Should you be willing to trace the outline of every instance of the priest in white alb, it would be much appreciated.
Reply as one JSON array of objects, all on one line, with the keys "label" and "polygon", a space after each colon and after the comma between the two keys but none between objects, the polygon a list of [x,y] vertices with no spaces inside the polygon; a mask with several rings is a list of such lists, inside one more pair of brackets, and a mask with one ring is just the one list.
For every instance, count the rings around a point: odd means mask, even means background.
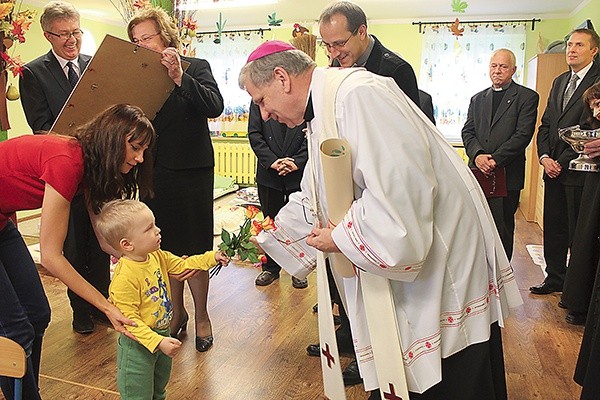
[{"label": "priest in white alb", "polygon": [[[254,51],[240,73],[239,82],[260,108],[263,120],[274,119],[291,127],[306,121],[309,144],[309,163],[304,172],[301,191],[291,195],[289,203],[277,214],[274,230],[261,232],[257,244],[292,275],[302,279],[317,267],[320,303],[329,295],[324,274],[324,256],[329,258],[350,317],[355,351],[366,390],[371,391],[370,399],[498,400],[507,398],[500,328],[504,326],[509,308],[521,304],[521,298],[483,193],[467,167],[430,121],[391,79],[375,75],[359,68],[339,69],[319,69],[308,56],[284,42],[267,41]],[[325,395],[333,399],[345,399],[331,316],[319,315]]]}]

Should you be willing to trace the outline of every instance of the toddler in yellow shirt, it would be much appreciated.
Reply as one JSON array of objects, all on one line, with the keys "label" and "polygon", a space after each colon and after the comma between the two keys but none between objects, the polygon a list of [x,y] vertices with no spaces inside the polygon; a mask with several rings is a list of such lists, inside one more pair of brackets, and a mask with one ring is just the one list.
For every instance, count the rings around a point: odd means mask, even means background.
[{"label": "toddler in yellow shirt", "polygon": [[115,273],[109,288],[110,300],[128,318],[138,325],[126,327],[137,341],[121,334],[118,340],[117,357],[117,381],[122,400],[137,399],[141,400],[164,399],[172,365],[172,357],[176,355],[181,345],[180,341],[169,336],[169,327],[173,312],[168,274],[180,274],[189,269],[208,270],[217,264],[227,265],[230,259],[222,253],[210,251],[200,255],[193,255],[184,259],[160,249],[161,236],[152,212],[144,203],[134,200],[115,200],[104,205],[96,223],[96,228],[109,245],[122,254],[115,268]]}]

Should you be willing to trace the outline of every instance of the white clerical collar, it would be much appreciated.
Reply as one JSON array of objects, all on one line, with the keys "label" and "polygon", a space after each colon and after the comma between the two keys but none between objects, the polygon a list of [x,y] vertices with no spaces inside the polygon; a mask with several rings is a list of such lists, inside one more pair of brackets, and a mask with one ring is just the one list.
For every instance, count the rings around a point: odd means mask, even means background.
[{"label": "white clerical collar", "polygon": [[512,83],[512,80],[505,85],[499,88],[494,88],[496,87],[492,86],[492,90],[495,91],[504,91],[508,89]]}]

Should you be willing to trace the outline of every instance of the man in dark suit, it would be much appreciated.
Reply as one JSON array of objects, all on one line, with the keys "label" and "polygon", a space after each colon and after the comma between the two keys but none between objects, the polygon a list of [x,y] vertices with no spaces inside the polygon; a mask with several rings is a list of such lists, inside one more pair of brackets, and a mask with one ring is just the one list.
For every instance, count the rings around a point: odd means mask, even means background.
[{"label": "man in dark suit", "polygon": [[[53,47],[50,51],[25,65],[20,83],[21,101],[27,121],[34,133],[50,130],[78,79],[85,69],[92,57],[80,54],[82,34],[80,26],[80,15],[70,3],[54,1],[47,4],[40,19],[44,36]],[[64,247],[65,256],[78,272],[82,276],[102,293],[108,296],[108,286],[110,282],[109,256],[101,250],[93,230],[83,196],[79,195],[73,199],[71,206],[69,228]],[[73,311],[73,329],[80,334],[91,333],[95,327],[91,314],[104,321],[103,313],[68,289],[68,293]]]},{"label": "man in dark suit", "polygon": [[[368,34],[366,16],[363,10],[356,4],[346,1],[340,1],[331,4],[322,12],[319,21],[319,29],[322,40],[321,45],[326,48],[332,61],[331,65],[335,67],[364,67],[369,71],[379,75],[393,78],[398,86],[416,105],[421,106],[420,96],[414,71],[410,64],[393,52],[386,48],[382,44],[375,36]],[[336,332],[339,350],[346,353],[353,347],[349,321],[332,278],[330,277],[329,281],[333,301],[338,304],[340,315],[340,326]],[[362,382],[356,361],[352,361],[343,372],[344,383],[348,385],[355,384]],[[321,356],[319,344],[312,344],[307,347],[308,355]],[[430,107],[431,115],[426,115],[433,121],[433,107]]]},{"label": "man in dark suit", "polygon": [[411,65],[393,52],[384,47],[375,36],[368,34],[366,16],[361,8],[352,2],[341,1],[332,4],[323,11],[319,19],[319,29],[322,40],[321,45],[327,48],[334,67],[363,67],[376,74],[393,78],[396,83],[402,90],[415,104],[420,105],[419,95],[415,73]]},{"label": "man in dark suit", "polygon": [[493,86],[478,93],[471,98],[466,122],[462,130],[462,138],[469,161],[470,166],[477,168],[487,176],[503,167],[506,175],[507,197],[496,197],[487,199],[509,261],[512,255],[515,223],[514,216],[519,204],[520,192],[524,185],[525,169],[525,150],[532,138],[535,128],[539,95],[534,91],[516,83],[511,79],[516,71],[516,59],[514,53],[507,49],[498,49],[491,55],[489,66],[489,75]]},{"label": "man in dark suit", "polygon": [[544,228],[543,235],[547,277],[543,282],[530,288],[532,294],[546,294],[562,291],[566,269],[566,257],[574,234],[586,172],[569,170],[569,162],[578,156],[570,146],[559,138],[558,129],[579,124],[584,126],[590,114],[590,110],[584,106],[582,99],[583,92],[600,78],[600,67],[593,62],[598,50],[599,42],[597,33],[587,29],[577,29],[570,34],[567,43],[566,60],[571,70],[560,75],[554,80],[549,96],[547,106],[542,118],[537,137],[537,146],[540,163],[544,169]]},{"label": "man in dark suit", "polygon": [[[275,217],[279,211],[288,201],[290,194],[300,190],[300,181],[308,158],[307,143],[304,131],[306,124],[302,124],[294,128],[289,128],[284,124],[271,119],[267,121],[263,120],[258,106],[253,101],[250,106],[248,128],[248,136],[250,144],[257,157],[257,166],[256,179],[261,207],[264,216]],[[255,280],[255,284],[259,286],[268,286],[279,277],[281,267],[267,255],[267,262],[262,264],[262,271]],[[296,288],[306,288],[308,284],[307,280],[292,277],[292,285]]]},{"label": "man in dark suit", "polygon": [[43,130],[49,130],[55,121],[67,99],[73,90],[73,86],[69,80],[69,62],[73,63],[72,69],[78,78],[82,74],[90,60],[90,56],[80,54],[82,36],[83,34],[80,28],[79,13],[68,3],[60,2],[51,2],[45,8],[41,19],[41,23],[45,38],[50,42],[52,49],[47,53],[26,64],[23,68],[23,76],[19,81],[21,96],[21,100],[27,121],[34,133]]}]

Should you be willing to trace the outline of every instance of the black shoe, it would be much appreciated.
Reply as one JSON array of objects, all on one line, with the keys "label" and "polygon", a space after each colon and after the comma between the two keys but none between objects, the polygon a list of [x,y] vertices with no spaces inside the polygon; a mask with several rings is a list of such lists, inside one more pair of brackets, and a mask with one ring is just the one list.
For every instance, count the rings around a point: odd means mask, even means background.
[{"label": "black shoe", "polygon": [[184,318],[178,327],[173,330],[170,334],[173,338],[179,339],[179,335],[183,332],[186,332],[187,328],[187,324],[189,320],[189,315],[186,311]]},{"label": "black shoe", "polygon": [[574,325],[585,325],[586,321],[586,313],[574,312],[570,312],[566,315],[565,319],[567,323]]},{"label": "black shoe", "polygon": [[262,271],[257,277],[255,281],[255,285],[260,286],[267,286],[274,282],[275,280],[279,279],[279,275],[277,275],[269,271]]},{"label": "black shoe", "polygon": [[94,323],[90,315],[86,313],[73,313],[73,321],[72,325],[74,331],[80,334],[91,334],[94,330]]},{"label": "black shoe", "polygon": [[562,300],[561,299],[558,303],[558,307],[562,309],[568,309],[568,307],[564,304]]},{"label": "black shoe", "polygon": [[197,351],[202,352],[206,352],[213,344],[213,336],[200,337],[196,336],[196,347]]},{"label": "black shoe", "polygon": [[535,286],[530,287],[529,289],[532,294],[543,295],[550,294],[556,292],[562,292],[562,287],[558,285],[554,285],[545,281],[540,284]]},{"label": "black shoe", "polygon": [[343,370],[343,373],[342,373],[344,385],[349,386],[359,384],[363,382],[362,377],[361,379],[356,359],[354,360]]},{"label": "black shoe", "polygon": [[311,344],[307,346],[306,350],[308,355],[310,356],[317,357],[321,357],[320,344]]},{"label": "black shoe", "polygon": [[297,289],[303,289],[308,287],[308,282],[306,278],[302,279],[298,279],[298,278],[292,276],[292,286]]},{"label": "black shoe", "polygon": [[371,390],[368,400],[381,400],[381,395],[379,390],[377,389],[372,391]]},{"label": "black shoe", "polygon": [[[354,356],[354,349],[352,343],[349,344],[345,341],[340,341],[338,338],[338,350],[339,354],[350,356]],[[321,355],[321,351],[320,344],[311,344],[307,346],[306,351],[309,356],[320,357]]]}]

